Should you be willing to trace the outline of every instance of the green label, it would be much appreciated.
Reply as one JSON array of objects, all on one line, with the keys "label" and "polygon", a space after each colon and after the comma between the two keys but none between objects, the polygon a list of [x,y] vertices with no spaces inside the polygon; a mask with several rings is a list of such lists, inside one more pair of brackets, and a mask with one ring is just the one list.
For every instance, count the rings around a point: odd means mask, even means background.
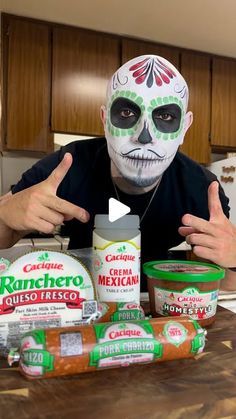
[{"label": "green label", "polygon": [[37,344],[41,344],[44,345],[46,344],[45,331],[42,329],[37,329],[24,333],[23,337],[28,337],[26,336],[32,337]]},{"label": "green label", "polygon": [[161,358],[163,353],[163,346],[161,342],[155,338],[152,326],[148,320],[138,320],[140,321],[118,322],[103,324],[98,324],[94,325],[97,343],[90,354],[90,366],[95,366],[99,368],[104,367],[109,367],[117,365],[127,365],[131,363],[140,363],[150,361],[154,358]]},{"label": "green label", "polygon": [[194,339],[192,341],[191,348],[191,352],[195,354],[196,354],[203,351],[205,344],[205,337],[204,330],[202,330],[202,333],[200,333],[194,337]]},{"label": "green label", "polygon": [[139,320],[143,318],[143,316],[140,310],[138,309],[128,310],[128,309],[126,310],[117,311],[111,316],[111,320],[114,321],[122,321],[135,320]]},{"label": "green label", "polygon": [[51,371],[53,370],[53,366],[54,358],[48,351],[41,349],[37,349],[33,348],[35,349],[30,349],[22,351],[22,360],[25,365],[30,366],[37,366],[42,367],[46,372]]},{"label": "green label", "polygon": [[90,361],[89,365],[97,367],[100,360],[106,358],[122,355],[133,354],[149,353],[153,354],[155,358],[161,358],[163,352],[163,348],[161,343],[155,339],[145,338],[135,339],[137,338],[132,338],[128,339],[115,340],[114,342],[106,342],[96,345],[93,350],[90,354]]}]

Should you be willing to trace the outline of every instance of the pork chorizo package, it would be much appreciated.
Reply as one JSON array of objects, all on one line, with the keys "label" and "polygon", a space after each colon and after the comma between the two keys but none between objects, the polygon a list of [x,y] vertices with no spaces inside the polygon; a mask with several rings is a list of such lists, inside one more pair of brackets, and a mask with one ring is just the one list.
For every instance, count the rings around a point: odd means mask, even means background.
[{"label": "pork chorizo package", "polygon": [[28,378],[46,378],[64,375],[69,375],[109,368],[128,366],[132,364],[147,363],[193,357],[198,353],[203,351],[205,340],[205,332],[196,321],[189,318],[177,318],[169,317],[144,320],[113,322],[54,329],[36,330],[26,333],[22,338],[19,352],[15,349],[9,352],[8,361],[11,366],[15,361],[19,361],[20,371]]},{"label": "pork chorizo package", "polygon": [[13,346],[18,346],[21,334],[35,328],[42,328],[68,326],[79,324],[82,319],[86,319],[94,309],[94,304],[96,304],[94,286],[89,272],[80,261],[69,255],[60,251],[38,250],[38,249],[21,256],[11,263],[4,259],[0,265],[0,355],[4,356],[9,348]]}]

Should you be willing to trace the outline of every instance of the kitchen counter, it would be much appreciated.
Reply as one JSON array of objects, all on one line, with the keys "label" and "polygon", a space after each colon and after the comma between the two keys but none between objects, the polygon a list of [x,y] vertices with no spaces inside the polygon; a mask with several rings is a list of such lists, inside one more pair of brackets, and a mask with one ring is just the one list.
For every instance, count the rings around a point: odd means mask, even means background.
[{"label": "kitchen counter", "polygon": [[21,376],[16,368],[7,367],[6,361],[0,359],[0,417],[10,419],[40,418],[45,419],[67,419],[71,417],[90,419],[108,418],[115,419],[137,419],[150,418],[154,419],[179,418],[183,419],[236,417],[236,314],[218,306],[217,320],[208,331],[206,346],[204,352],[191,359],[113,369],[67,377],[30,381]]}]

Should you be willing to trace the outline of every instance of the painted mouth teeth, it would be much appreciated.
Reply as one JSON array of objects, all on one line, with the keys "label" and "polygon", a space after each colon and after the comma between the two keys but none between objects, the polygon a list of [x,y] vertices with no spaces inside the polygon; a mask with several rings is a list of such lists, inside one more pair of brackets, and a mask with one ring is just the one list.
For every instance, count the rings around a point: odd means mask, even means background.
[{"label": "painted mouth teeth", "polygon": [[147,161],[157,161],[160,159],[154,158],[150,158],[146,157],[148,158],[136,156],[123,156],[124,158],[128,157],[127,158],[132,160]]},{"label": "painted mouth teeth", "polygon": [[175,153],[167,157],[166,156],[157,158],[144,157],[144,155],[139,155],[135,156],[130,154],[126,155],[119,153],[112,147],[111,146],[113,153],[125,160],[127,164],[134,166],[132,167],[140,168],[140,166],[143,168],[149,168],[154,165],[166,163]]},{"label": "painted mouth teeth", "polygon": [[141,166],[144,168],[149,167],[156,164],[161,162],[162,161],[161,159],[153,158],[146,158],[138,156],[137,157],[133,156],[125,156],[121,155],[123,159],[125,159],[127,163],[128,163],[136,167]]}]

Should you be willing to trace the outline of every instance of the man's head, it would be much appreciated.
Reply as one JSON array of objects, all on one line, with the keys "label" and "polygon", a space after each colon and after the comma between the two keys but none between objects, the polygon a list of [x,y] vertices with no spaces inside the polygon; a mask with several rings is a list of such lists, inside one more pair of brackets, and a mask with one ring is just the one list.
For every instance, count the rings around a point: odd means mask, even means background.
[{"label": "man's head", "polygon": [[130,60],[117,70],[109,82],[107,90],[107,104],[101,108],[101,114],[108,146],[108,151],[111,159],[122,177],[135,186],[144,187],[154,184],[171,163],[178,149],[179,145],[183,143],[184,136],[192,121],[192,112],[187,112],[188,100],[188,87],[185,80],[174,66],[164,58],[153,55],[145,55]]}]

